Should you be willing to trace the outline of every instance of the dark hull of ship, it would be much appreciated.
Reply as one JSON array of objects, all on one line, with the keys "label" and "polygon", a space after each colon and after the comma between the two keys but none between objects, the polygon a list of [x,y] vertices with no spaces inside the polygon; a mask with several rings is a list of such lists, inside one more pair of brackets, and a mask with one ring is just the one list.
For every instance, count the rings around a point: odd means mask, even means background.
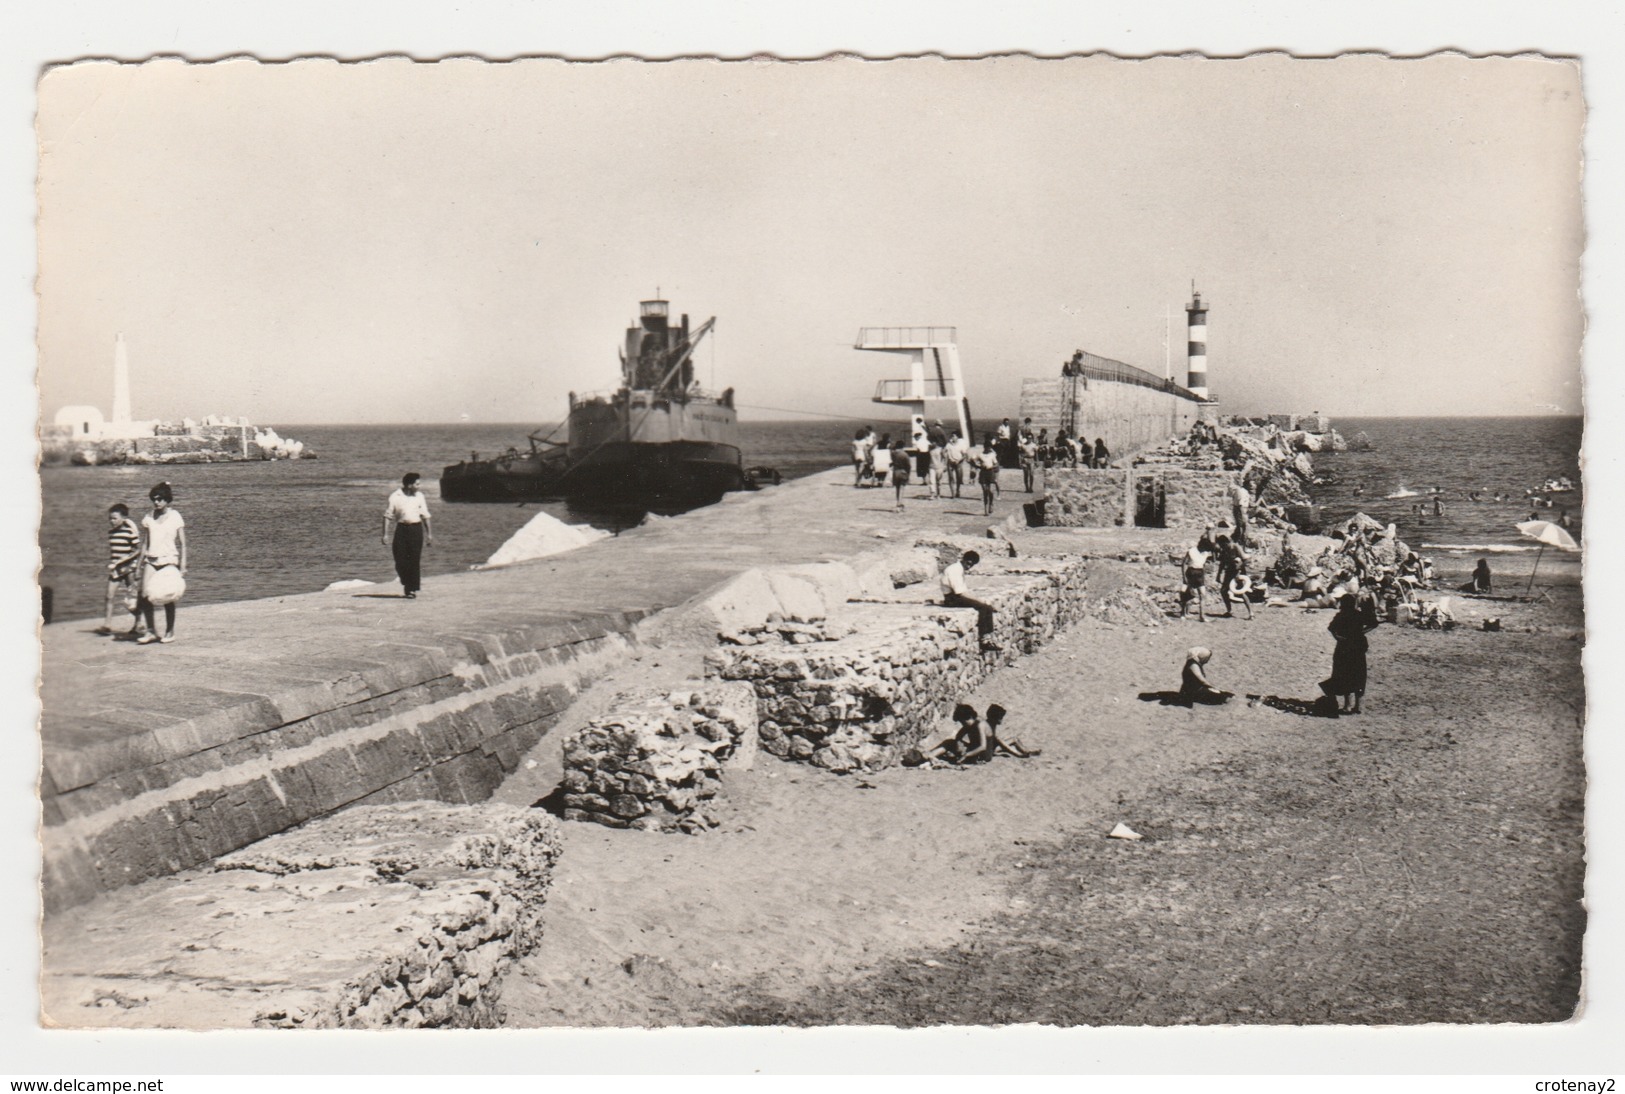
[{"label": "dark hull of ship", "polygon": [[635,507],[650,509],[684,509],[714,503],[726,493],[747,488],[741,452],[734,445],[705,441],[674,441],[662,443],[614,442],[603,445],[588,458],[573,466],[563,480],[563,496],[574,506],[582,509]]},{"label": "dark hull of ship", "polygon": [[556,500],[562,496],[565,463],[561,460],[547,460],[526,456],[510,460],[474,461],[445,467],[440,478],[440,493],[443,500],[451,502],[512,502]]},{"label": "dark hull of ship", "polygon": [[744,489],[747,483],[739,448],[716,442],[679,441],[663,443],[612,442],[599,447],[589,458],[575,464],[527,457],[508,461],[484,461],[445,467],[440,480],[441,499],[451,502],[512,502],[566,500],[579,508],[689,508],[716,502],[726,492]]}]

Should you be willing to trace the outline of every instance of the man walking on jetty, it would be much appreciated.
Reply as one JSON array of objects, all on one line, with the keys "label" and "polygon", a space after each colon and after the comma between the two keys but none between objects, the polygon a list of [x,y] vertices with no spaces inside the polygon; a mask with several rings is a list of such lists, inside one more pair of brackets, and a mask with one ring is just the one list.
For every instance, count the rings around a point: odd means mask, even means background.
[{"label": "man walking on jetty", "polygon": [[418,489],[419,473],[412,472],[403,476],[401,487],[390,495],[384,516],[382,544],[392,547],[395,568],[402,585],[405,598],[414,599],[421,587],[421,557],[424,546],[433,544],[429,512],[425,500]]},{"label": "man walking on jetty", "polygon": [[947,473],[952,489],[952,496],[956,499],[960,497],[966,463],[971,447],[968,438],[961,436],[958,431],[954,431],[944,451],[947,467]]},{"label": "man walking on jetty", "polygon": [[994,623],[994,609],[984,601],[968,596],[966,573],[980,561],[980,555],[974,551],[965,551],[959,560],[944,568],[941,577],[943,606],[975,608],[978,613],[978,629],[981,647],[986,650],[997,650],[1001,648],[993,637]]}]

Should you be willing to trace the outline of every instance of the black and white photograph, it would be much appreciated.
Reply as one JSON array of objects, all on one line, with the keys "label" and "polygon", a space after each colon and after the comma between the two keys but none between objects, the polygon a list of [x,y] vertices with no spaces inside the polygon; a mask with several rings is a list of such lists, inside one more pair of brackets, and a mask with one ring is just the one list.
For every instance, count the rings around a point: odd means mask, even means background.
[{"label": "black and white photograph", "polygon": [[1588,845],[1588,712],[1586,591],[1600,404],[1587,388],[1586,64],[1572,54],[1439,49],[1423,55],[1250,53],[741,56],[63,58],[35,86],[38,567],[38,1026],[49,1031],[300,1031],[609,1030],[1577,1027],[1588,1009]]}]

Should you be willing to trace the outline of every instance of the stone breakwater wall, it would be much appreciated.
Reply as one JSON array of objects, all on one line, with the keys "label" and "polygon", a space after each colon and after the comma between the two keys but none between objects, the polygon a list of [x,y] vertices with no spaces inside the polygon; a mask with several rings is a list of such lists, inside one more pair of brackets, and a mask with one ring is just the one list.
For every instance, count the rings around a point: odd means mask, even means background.
[{"label": "stone breakwater wall", "polygon": [[[254,426],[197,426],[184,432],[171,432],[147,437],[94,439],[77,437],[66,427],[50,426],[40,429],[41,461],[48,465],[74,464],[95,465],[196,463],[268,460],[276,456],[292,457],[292,453],[267,451],[255,439],[258,433]],[[315,458],[315,453],[300,451],[296,458]]]},{"label": "stone breakwater wall", "polygon": [[1048,429],[1052,434],[1067,421],[1077,435],[1104,439],[1111,453],[1125,453],[1188,431],[1203,415],[1203,406],[1189,397],[1151,387],[1102,379],[1080,377],[1075,379],[1056,376],[1022,380],[1019,418],[1032,418],[1034,429]]},{"label": "stone breakwater wall", "polygon": [[750,683],[756,696],[761,747],[773,755],[842,773],[888,767],[923,739],[949,710],[993,670],[1043,646],[1087,609],[1087,580],[1082,560],[1054,558],[991,558],[972,571],[973,593],[995,608],[994,648],[982,649],[975,611],[925,603],[905,586],[896,602],[851,603],[840,618],[853,632],[833,640],[724,646],[707,656],[707,675]]},{"label": "stone breakwater wall", "polygon": [[424,802],[353,809],[253,845],[202,870],[147,882],[45,921],[41,1011],[47,1025],[67,1027],[190,1028],[357,1028],[492,1027],[500,1024],[502,976],[541,939],[543,909],[559,849],[558,822],[540,810],[504,805],[452,806]]},{"label": "stone breakwater wall", "polygon": [[556,721],[583,685],[625,659],[635,615],[623,613],[447,640],[443,648],[394,648],[388,664],[339,673],[328,683],[281,689],[189,719],[80,743],[66,732],[45,739],[42,780],[44,897],[47,910],[62,909],[125,885],[203,865],[217,857],[346,806],[426,800],[465,803],[485,800]]},{"label": "stone breakwater wall", "polygon": [[620,828],[696,831],[718,823],[711,808],[721,794],[724,769],[746,769],[753,765],[758,745],[757,705],[754,693],[745,683],[696,682],[691,687],[634,702],[615,703],[616,713],[597,718],[564,740],[564,817]]}]

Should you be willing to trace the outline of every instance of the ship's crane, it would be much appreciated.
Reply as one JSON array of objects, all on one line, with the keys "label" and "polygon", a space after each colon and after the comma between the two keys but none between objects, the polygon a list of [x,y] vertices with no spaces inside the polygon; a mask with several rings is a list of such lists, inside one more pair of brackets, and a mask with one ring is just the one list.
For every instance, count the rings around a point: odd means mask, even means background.
[{"label": "ship's crane", "polygon": [[[686,344],[676,355],[654,390],[664,391],[675,375],[688,360],[700,342],[714,327],[716,320],[714,315],[693,332],[688,339]],[[688,384],[679,385],[681,390],[686,391]]]}]

